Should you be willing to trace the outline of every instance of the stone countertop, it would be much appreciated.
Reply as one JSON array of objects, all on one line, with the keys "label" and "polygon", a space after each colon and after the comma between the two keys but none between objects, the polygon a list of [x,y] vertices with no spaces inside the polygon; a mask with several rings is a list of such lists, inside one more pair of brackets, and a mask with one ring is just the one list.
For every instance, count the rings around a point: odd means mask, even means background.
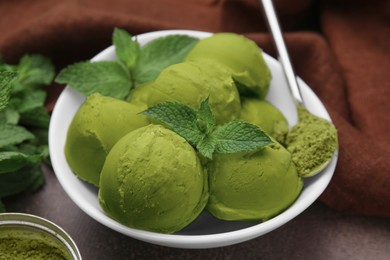
[{"label": "stone countertop", "polygon": [[4,202],[9,212],[20,212],[34,214],[48,219],[59,225],[69,233],[78,246],[84,260],[95,259],[234,259],[339,259],[390,259],[390,223],[389,219],[344,214],[330,209],[321,203],[317,201],[301,214],[285,225],[267,234],[252,240],[235,245],[220,248],[199,250],[170,248],[149,244],[123,235],[100,224],[80,210],[67,195],[60,185],[51,169],[44,168],[46,183],[44,187],[31,196],[24,196],[20,195],[5,199]]}]

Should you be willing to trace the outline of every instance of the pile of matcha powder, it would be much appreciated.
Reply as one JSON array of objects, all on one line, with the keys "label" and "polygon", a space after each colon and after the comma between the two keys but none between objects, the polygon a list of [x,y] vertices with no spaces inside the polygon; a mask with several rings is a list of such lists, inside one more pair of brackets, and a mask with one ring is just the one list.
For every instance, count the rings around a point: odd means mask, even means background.
[{"label": "pile of matcha powder", "polygon": [[21,234],[17,232],[10,232],[4,236],[0,236],[0,260],[20,259],[41,260],[68,260],[72,259],[69,253],[66,249],[52,242],[49,238],[40,236],[40,235],[31,233],[27,236],[26,234]]}]

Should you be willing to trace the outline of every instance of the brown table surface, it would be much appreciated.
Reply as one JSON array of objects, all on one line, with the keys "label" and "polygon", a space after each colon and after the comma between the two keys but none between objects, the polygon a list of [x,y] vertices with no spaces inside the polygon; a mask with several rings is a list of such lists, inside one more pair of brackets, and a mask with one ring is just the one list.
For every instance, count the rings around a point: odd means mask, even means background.
[{"label": "brown table surface", "polygon": [[54,173],[46,167],[44,169],[46,180],[44,187],[31,196],[16,196],[4,200],[8,211],[34,214],[48,219],[59,225],[69,233],[78,246],[84,260],[95,259],[365,259],[390,259],[390,219],[349,215],[340,213],[328,208],[318,201],[297,217],[285,225],[267,234],[252,240],[235,245],[220,248],[199,250],[180,249],[164,247],[146,243],[123,235],[100,224],[80,210],[67,195],[58,182]]}]

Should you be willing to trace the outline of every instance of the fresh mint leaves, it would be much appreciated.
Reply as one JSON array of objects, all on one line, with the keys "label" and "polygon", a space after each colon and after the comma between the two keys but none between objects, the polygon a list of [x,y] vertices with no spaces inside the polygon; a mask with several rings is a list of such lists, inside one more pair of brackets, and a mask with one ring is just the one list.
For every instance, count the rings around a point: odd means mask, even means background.
[{"label": "fresh mint leaves", "polygon": [[124,64],[129,71],[132,71],[135,67],[137,63],[140,51],[140,46],[136,40],[133,40],[130,34],[123,30],[118,28],[115,28],[113,34],[112,41],[115,47],[116,57],[117,55],[118,60]]},{"label": "fresh mint leaves", "polygon": [[[42,55],[24,55],[18,65],[9,65],[0,59],[0,199],[4,197],[22,192],[33,191],[38,188],[44,183],[44,179],[41,169],[41,162],[49,162],[49,157],[47,139],[47,134],[50,116],[44,106],[46,94],[42,87],[51,83],[54,76],[54,68],[49,59]],[[0,212],[5,211],[4,203],[0,200]]]},{"label": "fresh mint leaves", "polygon": [[222,126],[216,127],[215,120],[208,103],[208,99],[205,99],[201,104],[199,109],[197,110],[183,104],[174,102],[167,102],[154,105],[141,113],[164,124],[172,130],[187,140],[191,144],[204,156],[211,159],[214,154],[245,152],[255,151],[267,145],[272,143],[272,140],[258,127],[247,122],[239,120],[234,120]]},{"label": "fresh mint leaves", "polygon": [[23,127],[21,126],[9,124],[1,124],[0,127],[0,148],[7,146],[16,144],[21,143],[28,140],[32,140],[34,137],[34,135]]},{"label": "fresh mint leaves", "polygon": [[132,87],[154,80],[162,70],[168,66],[182,61],[198,40],[195,38],[183,35],[173,35],[157,39],[147,44],[142,49],[137,40],[132,38],[126,31],[116,28],[113,33],[112,39],[115,49],[117,60],[113,61],[81,62],[71,65],[63,69],[56,78],[56,82],[62,84],[66,84],[83,94],[88,96],[93,93],[98,92],[103,95],[126,100]]},{"label": "fresh mint leaves", "polygon": [[196,112],[196,122],[198,127],[201,132],[206,134],[207,135],[208,135],[212,132],[214,128],[216,123],[208,102],[208,98],[201,102],[199,109]]},{"label": "fresh mint leaves", "polygon": [[189,36],[183,35],[171,35],[169,36],[163,37],[149,43],[142,48],[140,54],[139,59],[137,65],[135,69],[134,79],[137,84],[142,84],[154,80],[159,74],[163,69],[173,64],[179,63],[183,61],[189,52],[194,46],[198,41],[198,39]]},{"label": "fresh mint leaves", "polygon": [[87,96],[97,92],[103,95],[121,99],[127,98],[133,85],[132,72],[138,58],[139,50],[139,45],[128,33],[123,30],[116,28],[113,33],[112,41],[115,47],[115,51],[117,56],[117,61],[106,61],[92,62],[88,61],[84,62],[79,62],[69,66],[60,71],[56,78],[56,82],[62,84],[67,84],[81,93]]},{"label": "fresh mint leaves", "polygon": [[0,174],[14,171],[18,170],[22,168],[29,162],[35,162],[39,157],[39,155],[29,155],[19,152],[9,151],[5,151],[7,152],[0,152]]},{"label": "fresh mint leaves", "polygon": [[15,78],[17,74],[15,72],[7,71],[0,71],[0,111],[2,111],[7,105],[9,101],[11,93],[12,88],[11,81]]},{"label": "fresh mint leaves", "polygon": [[35,87],[39,87],[50,84],[52,82],[55,72],[54,67],[51,62],[47,57],[36,54],[31,55],[24,55],[21,59],[19,64],[17,68],[18,75],[18,79],[17,83],[22,84],[22,89],[27,86]]},{"label": "fresh mint leaves", "polygon": [[239,151],[251,151],[256,150],[268,144],[272,143],[271,139],[258,127],[245,121],[236,120],[227,124],[216,129],[214,133],[214,138],[216,139],[215,152],[218,153],[233,153]]},{"label": "fresh mint leaves", "polygon": [[14,100],[13,100],[17,106],[17,110],[22,113],[38,107],[43,107],[46,99],[47,94],[46,91],[38,89],[26,89],[26,90],[19,93],[17,94],[19,95],[14,95]]},{"label": "fresh mint leaves", "polygon": [[147,116],[163,123],[187,140],[190,143],[195,145],[202,140],[203,134],[199,126],[200,122],[198,122],[197,117],[197,111],[190,107],[180,103],[167,102],[155,105],[144,111],[141,113]]},{"label": "fresh mint leaves", "polygon": [[97,92],[103,95],[121,99],[125,99],[128,95],[132,84],[129,73],[116,61],[110,61],[92,62],[86,61],[88,62],[80,62],[69,66],[61,71],[56,78],[56,83],[67,84],[81,93],[87,96]]}]

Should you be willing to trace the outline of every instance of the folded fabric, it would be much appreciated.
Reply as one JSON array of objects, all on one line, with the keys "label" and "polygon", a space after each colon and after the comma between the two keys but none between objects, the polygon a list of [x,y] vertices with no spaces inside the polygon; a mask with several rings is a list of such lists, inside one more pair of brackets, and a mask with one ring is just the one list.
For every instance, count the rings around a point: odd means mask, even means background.
[{"label": "folded fabric", "polygon": [[[335,174],[330,184],[320,199],[330,207],[344,212],[390,217],[390,211],[390,54],[390,5],[388,1],[324,1],[302,0],[296,1],[280,0],[275,1],[283,26],[286,31],[286,40],[297,74],[304,79],[325,104],[338,130],[340,146],[339,159]],[[258,0],[162,0],[158,1],[136,0],[95,0],[70,0],[58,2],[49,0],[31,1],[0,1],[0,52],[8,62],[16,62],[24,53],[40,53],[51,57],[58,69],[77,61],[89,59],[106,47],[111,44],[111,34],[114,27],[124,28],[134,35],[143,32],[166,29],[191,29],[209,31],[230,31],[243,34],[252,39],[269,54],[274,55],[274,50],[263,20]],[[48,109],[52,108],[62,87],[54,84],[49,90]]]}]

